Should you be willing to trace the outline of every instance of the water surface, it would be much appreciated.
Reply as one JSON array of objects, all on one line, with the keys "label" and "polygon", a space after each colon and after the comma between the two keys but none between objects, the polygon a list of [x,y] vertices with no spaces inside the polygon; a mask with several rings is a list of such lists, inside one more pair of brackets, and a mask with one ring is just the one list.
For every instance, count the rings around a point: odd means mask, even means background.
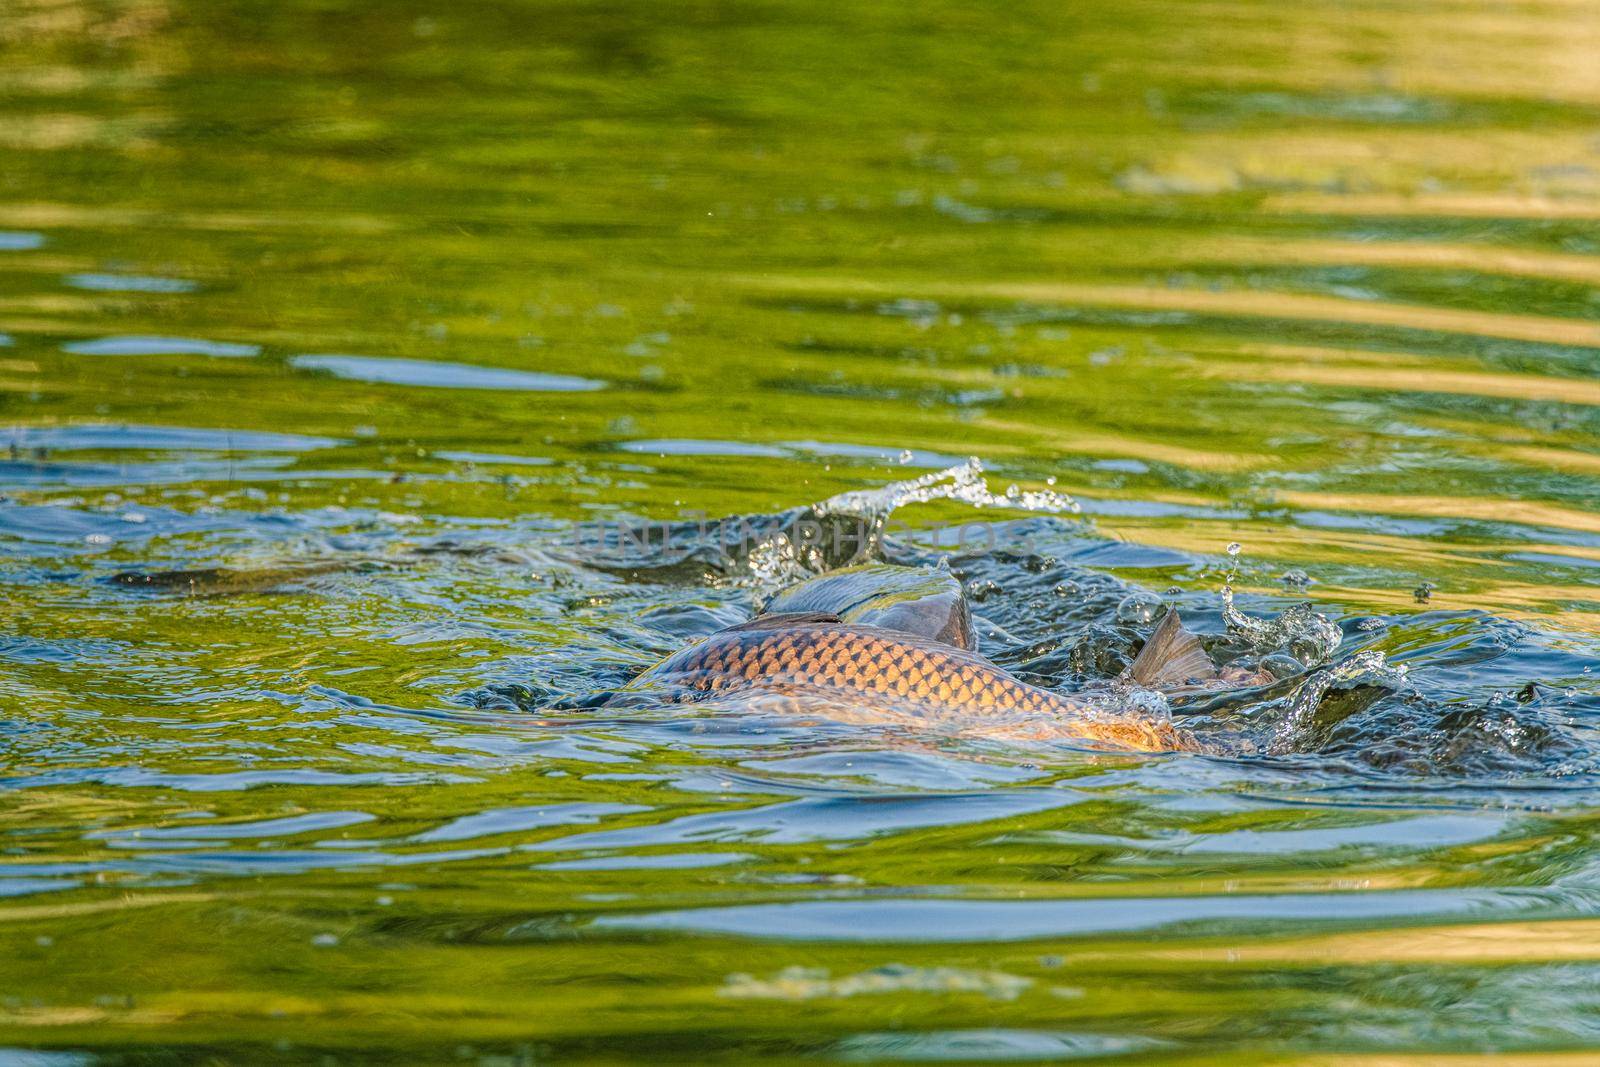
[{"label": "water surface", "polygon": [[[1197,3],[726,5],[11,0],[0,18],[0,1032],[0,1061],[36,1062],[1241,1062],[1385,1063],[1497,1050],[1586,1063],[1600,1044],[1600,685],[1600,385],[1600,28],[1581,3]],[[772,546],[727,554],[698,517],[742,516],[769,534],[789,511],[963,465],[978,456],[991,493],[904,503],[876,555],[906,563],[949,558],[986,623],[985,650],[1032,682],[1073,691],[1114,676],[1164,609],[1177,605],[1222,658],[1261,665],[1279,680],[1251,692],[1173,701],[1215,755],[1141,756],[719,708],[596,708],[592,698],[693,637],[746,617],[789,564]],[[600,549],[619,521],[685,524],[630,559]]]}]

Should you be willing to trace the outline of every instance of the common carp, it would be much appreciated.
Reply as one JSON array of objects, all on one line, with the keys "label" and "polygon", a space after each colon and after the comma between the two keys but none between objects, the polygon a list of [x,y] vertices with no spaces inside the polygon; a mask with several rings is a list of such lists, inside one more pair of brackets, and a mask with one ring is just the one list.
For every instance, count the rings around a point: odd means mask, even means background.
[{"label": "common carp", "polygon": [[[832,611],[770,613],[719,631],[663,660],[636,679],[636,685],[674,690],[683,699],[761,695],[786,698],[786,707],[853,719],[868,718],[978,731],[988,736],[1076,740],[1147,751],[1197,748],[1161,714],[1107,710],[1090,700],[1069,698],[1025,683],[971,649],[940,638],[952,623],[938,610],[903,613],[900,621],[921,627],[922,633],[847,620]],[[1180,685],[1216,678],[1215,668],[1195,637],[1182,627],[1176,611],[1169,611],[1127,672],[1123,688]],[[852,595],[856,590],[836,584],[797,596],[779,596],[772,603],[823,602],[829,596]],[[965,611],[965,601],[950,602],[936,586],[926,586],[950,615]]]},{"label": "common carp", "polygon": [[867,564],[836,570],[780,591],[765,604],[764,613],[822,612],[836,615],[843,621],[923,635],[962,649],[977,649],[972,613],[959,580],[946,568],[904,566],[889,564]]}]

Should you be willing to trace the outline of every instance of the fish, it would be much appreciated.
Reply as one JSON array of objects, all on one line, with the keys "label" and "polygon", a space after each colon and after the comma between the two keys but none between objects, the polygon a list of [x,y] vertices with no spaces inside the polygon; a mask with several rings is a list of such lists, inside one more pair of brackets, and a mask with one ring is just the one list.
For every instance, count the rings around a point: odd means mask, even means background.
[{"label": "fish", "polygon": [[[1024,682],[976,652],[927,634],[846,620],[835,612],[773,612],[723,629],[671,655],[643,673],[634,683],[674,693],[677,700],[758,696],[783,698],[785,711],[817,711],[845,719],[873,719],[1009,738],[1070,741],[1148,752],[1199,750],[1196,742],[1180,733],[1164,715],[1112,712],[1088,700],[1067,697]],[[1215,676],[1215,669],[1194,635],[1183,629],[1177,611],[1169,611],[1122,679],[1126,687],[1192,683]],[[940,621],[926,614],[916,617],[924,628]]]},{"label": "fish", "polygon": [[924,635],[968,651],[978,647],[973,616],[960,581],[947,567],[872,563],[838,569],[787,588],[766,601],[763,614],[818,612],[835,614],[843,621]]},{"label": "fish", "polygon": [[146,571],[121,571],[104,580],[114,586],[144,592],[193,596],[213,596],[282,591],[286,587],[309,578],[379,567],[377,562],[340,560],[253,567],[241,569],[221,567]]}]

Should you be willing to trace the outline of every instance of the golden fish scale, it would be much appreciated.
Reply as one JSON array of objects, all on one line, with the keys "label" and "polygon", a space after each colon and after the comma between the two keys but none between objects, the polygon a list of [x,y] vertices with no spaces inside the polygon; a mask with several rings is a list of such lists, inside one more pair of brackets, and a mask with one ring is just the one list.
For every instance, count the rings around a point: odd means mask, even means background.
[{"label": "golden fish scale", "polygon": [[[1184,747],[1170,726],[1141,720],[1085,719],[1081,708],[1056,695],[1017,680],[999,668],[961,650],[890,631],[846,624],[808,623],[778,629],[724,630],[668,658],[648,673],[647,678],[705,692],[801,689],[842,691],[855,698],[877,694],[930,710],[943,718],[1046,712],[1063,716],[1057,727],[1062,736],[1099,740],[1145,750]],[[1047,736],[1017,732],[1013,724],[1004,732],[1012,736]]]}]

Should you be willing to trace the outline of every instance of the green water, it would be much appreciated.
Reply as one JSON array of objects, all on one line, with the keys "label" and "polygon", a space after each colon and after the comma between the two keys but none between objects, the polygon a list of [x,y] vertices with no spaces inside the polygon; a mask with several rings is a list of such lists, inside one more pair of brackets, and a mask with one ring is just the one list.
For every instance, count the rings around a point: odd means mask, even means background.
[{"label": "green water", "polygon": [[[1600,651],[1600,19],[1573,2],[914,4],[0,0],[0,785],[0,1063],[1000,1061],[1439,1063],[1494,1050],[1539,1063],[1586,1063],[1600,1046],[1600,689],[1588,671]],[[1280,691],[1249,707],[1188,707],[1224,756],[1126,756],[704,710],[601,714],[573,702],[755,607],[746,572],[603,568],[577,548],[572,523],[774,513],[980,456],[995,488],[1070,493],[1083,516],[1037,519],[956,560],[980,610],[1015,637],[996,657],[1039,683],[1070,687],[1111,668],[1162,595],[1214,636],[1227,575],[1257,618],[1309,599],[1343,631],[1338,658],[1378,650],[1412,670],[1403,686],[1279,730]],[[932,524],[1017,520],[1022,514],[947,502],[901,509],[893,552],[916,557]]]}]

